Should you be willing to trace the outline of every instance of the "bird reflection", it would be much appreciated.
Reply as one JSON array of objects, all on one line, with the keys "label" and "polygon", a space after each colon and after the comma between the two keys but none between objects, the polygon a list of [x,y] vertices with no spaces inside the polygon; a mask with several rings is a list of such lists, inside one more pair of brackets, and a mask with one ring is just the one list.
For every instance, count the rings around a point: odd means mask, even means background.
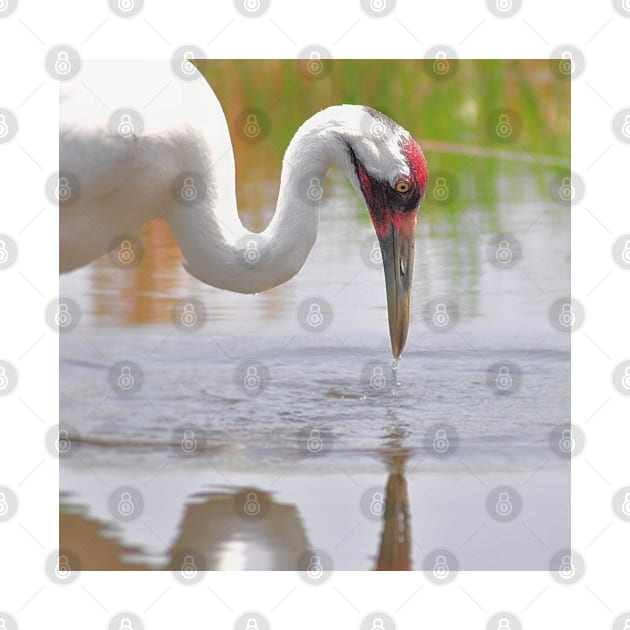
[{"label": "bird reflection", "polygon": [[238,492],[212,493],[198,495],[188,506],[176,540],[168,552],[170,558],[169,569],[180,570],[180,559],[192,549],[196,553],[192,556],[200,558],[203,570],[296,570],[296,559],[306,553],[309,547],[304,527],[296,507],[292,505],[275,502],[270,494],[258,489],[245,489]]},{"label": "bird reflection", "polygon": [[412,570],[411,551],[411,543],[412,539],[408,497],[407,482],[405,475],[405,466],[409,456],[409,450],[402,446],[406,433],[404,425],[400,424],[390,411],[393,420],[385,440],[385,449],[384,453],[388,468],[389,474],[385,490],[383,522],[383,527],[375,570]]}]

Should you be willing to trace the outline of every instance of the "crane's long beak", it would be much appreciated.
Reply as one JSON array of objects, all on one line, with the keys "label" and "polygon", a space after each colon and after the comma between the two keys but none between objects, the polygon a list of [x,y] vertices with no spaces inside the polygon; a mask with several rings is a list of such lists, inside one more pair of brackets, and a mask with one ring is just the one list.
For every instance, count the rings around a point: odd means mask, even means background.
[{"label": "crane's long beak", "polygon": [[410,298],[414,261],[416,212],[405,215],[394,215],[385,232],[377,231],[383,261],[387,298],[390,336],[393,357],[398,360],[404,349],[408,335]]}]

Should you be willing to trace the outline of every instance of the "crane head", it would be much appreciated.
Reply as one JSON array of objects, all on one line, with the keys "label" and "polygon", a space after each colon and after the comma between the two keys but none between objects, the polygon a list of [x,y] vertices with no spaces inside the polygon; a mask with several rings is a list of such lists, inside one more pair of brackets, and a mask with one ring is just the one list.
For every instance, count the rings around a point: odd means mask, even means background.
[{"label": "crane head", "polygon": [[348,143],[351,160],[356,181],[353,182],[364,198],[380,244],[385,276],[390,336],[393,356],[396,360],[402,353],[408,335],[410,295],[414,261],[415,231],[418,210],[426,189],[428,172],[426,160],[420,146],[406,130],[388,117],[378,111],[365,107],[361,128],[364,132]]}]

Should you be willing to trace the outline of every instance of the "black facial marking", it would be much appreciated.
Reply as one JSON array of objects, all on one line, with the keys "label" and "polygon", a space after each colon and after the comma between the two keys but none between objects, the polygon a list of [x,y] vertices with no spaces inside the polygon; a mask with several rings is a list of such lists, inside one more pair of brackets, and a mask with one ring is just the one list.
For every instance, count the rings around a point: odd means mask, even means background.
[{"label": "black facial marking", "polygon": [[347,148],[365,199],[372,213],[376,214],[386,211],[393,211],[405,214],[416,211],[421,201],[421,195],[418,184],[414,179],[409,180],[410,188],[407,193],[399,193],[389,182],[377,179],[369,175],[357,157],[350,144],[346,143]]}]

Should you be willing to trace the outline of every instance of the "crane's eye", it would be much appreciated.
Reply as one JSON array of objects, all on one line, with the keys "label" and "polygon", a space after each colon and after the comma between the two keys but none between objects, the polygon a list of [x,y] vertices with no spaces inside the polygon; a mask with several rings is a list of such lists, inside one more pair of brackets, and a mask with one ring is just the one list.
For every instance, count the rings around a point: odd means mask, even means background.
[{"label": "crane's eye", "polygon": [[408,193],[410,189],[410,184],[408,180],[404,178],[399,178],[401,179],[397,180],[394,186],[395,190],[399,193],[404,194]]}]

